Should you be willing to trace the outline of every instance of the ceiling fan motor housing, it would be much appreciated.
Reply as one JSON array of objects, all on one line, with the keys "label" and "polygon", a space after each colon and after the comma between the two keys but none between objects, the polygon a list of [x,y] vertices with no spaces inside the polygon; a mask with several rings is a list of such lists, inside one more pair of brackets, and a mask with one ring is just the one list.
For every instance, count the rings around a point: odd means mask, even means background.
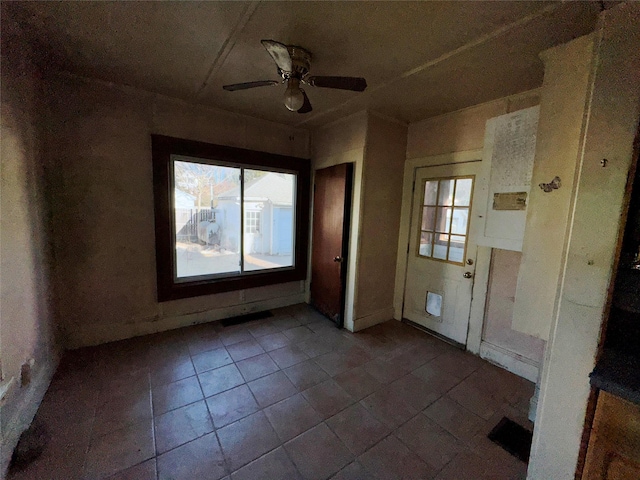
[{"label": "ceiling fan motor housing", "polygon": [[317,87],[347,90],[361,92],[367,88],[366,79],[359,77],[327,76],[309,76],[309,72],[312,56],[309,51],[296,45],[288,45],[272,40],[265,39],[260,41],[275,63],[282,81],[270,80],[264,80],[227,85],[222,88],[229,91],[242,90],[266,86],[275,86],[282,83],[287,85],[284,98],[286,108],[297,113],[308,113],[313,110],[307,94],[301,87],[301,84]]},{"label": "ceiling fan motor housing", "polygon": [[292,45],[287,47],[287,49],[291,58],[292,68],[292,72],[281,72],[284,79],[286,79],[292,76],[301,79],[309,72],[311,59],[312,57],[310,52],[301,47]]}]

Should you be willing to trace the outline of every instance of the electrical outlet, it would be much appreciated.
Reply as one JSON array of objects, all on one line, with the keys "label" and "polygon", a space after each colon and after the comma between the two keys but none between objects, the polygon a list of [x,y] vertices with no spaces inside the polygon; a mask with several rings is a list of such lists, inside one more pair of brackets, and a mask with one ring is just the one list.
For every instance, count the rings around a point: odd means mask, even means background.
[{"label": "electrical outlet", "polygon": [[32,358],[26,361],[21,367],[21,374],[20,379],[21,387],[25,387],[29,385],[31,381],[32,375],[32,368],[35,362],[36,361]]},{"label": "electrical outlet", "polygon": [[31,381],[31,369],[30,364],[26,363],[21,366],[21,372],[20,379],[21,387],[25,387],[29,385]]}]

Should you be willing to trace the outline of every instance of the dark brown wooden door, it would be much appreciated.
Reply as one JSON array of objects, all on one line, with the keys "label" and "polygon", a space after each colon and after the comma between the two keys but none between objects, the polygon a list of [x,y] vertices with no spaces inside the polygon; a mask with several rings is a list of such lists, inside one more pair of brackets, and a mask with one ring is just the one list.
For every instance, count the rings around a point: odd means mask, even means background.
[{"label": "dark brown wooden door", "polygon": [[313,217],[311,293],[311,304],[342,327],[343,321],[345,284],[346,278],[348,239],[351,199],[352,174],[353,164],[343,164],[318,170],[315,175]]}]

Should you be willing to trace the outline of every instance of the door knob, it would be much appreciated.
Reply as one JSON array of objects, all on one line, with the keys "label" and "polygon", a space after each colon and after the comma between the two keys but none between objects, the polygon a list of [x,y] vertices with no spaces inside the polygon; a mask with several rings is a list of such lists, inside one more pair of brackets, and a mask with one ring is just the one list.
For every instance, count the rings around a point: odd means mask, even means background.
[{"label": "door knob", "polygon": [[343,258],[339,256],[335,256],[333,260],[335,262],[341,263],[343,260]]},{"label": "door knob", "polygon": [[463,275],[463,277],[467,279],[472,277],[472,273],[467,271]]}]

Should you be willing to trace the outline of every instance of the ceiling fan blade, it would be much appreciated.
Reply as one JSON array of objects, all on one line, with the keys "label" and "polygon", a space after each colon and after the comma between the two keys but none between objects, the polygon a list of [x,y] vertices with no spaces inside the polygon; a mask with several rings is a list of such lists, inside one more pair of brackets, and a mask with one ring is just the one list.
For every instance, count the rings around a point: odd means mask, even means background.
[{"label": "ceiling fan blade", "polygon": [[301,108],[297,110],[297,113],[301,113],[302,114],[311,112],[313,109],[308,97],[305,91],[301,89],[302,94],[303,92],[304,98],[304,102]]},{"label": "ceiling fan blade", "polygon": [[241,83],[228,85],[224,85],[222,89],[229,91],[243,90],[257,87],[268,86],[273,86],[278,85],[282,82],[273,80],[266,80],[262,81],[258,81]]},{"label": "ceiling fan blade", "polygon": [[277,42],[273,40],[262,40],[261,43],[272,57],[279,69],[285,72],[292,72],[293,69],[291,57],[288,50],[287,46],[281,43]]},{"label": "ceiling fan blade", "polygon": [[305,79],[306,83],[316,87],[340,89],[363,92],[367,86],[366,79],[359,77],[322,76],[310,76]]}]

